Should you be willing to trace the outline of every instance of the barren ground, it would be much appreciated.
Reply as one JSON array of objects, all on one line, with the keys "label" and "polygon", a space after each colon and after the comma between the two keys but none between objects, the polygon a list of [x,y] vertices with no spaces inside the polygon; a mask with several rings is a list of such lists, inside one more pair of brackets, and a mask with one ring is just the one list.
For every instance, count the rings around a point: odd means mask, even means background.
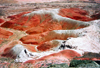
[{"label": "barren ground", "polygon": [[[31,3],[27,3],[29,4],[25,4],[19,5],[21,4],[14,4],[16,5],[12,4],[8,4],[10,5],[4,4],[0,5],[0,11],[2,11],[2,16],[1,14],[0,18],[5,20],[6,21],[10,19],[6,18],[11,15],[13,15],[23,12],[28,12],[29,11],[30,12],[42,9],[46,9],[46,10],[50,9],[61,8],[72,8],[70,7],[74,8],[72,7],[79,8],[83,9],[89,12],[90,14],[90,16],[100,11],[100,4],[94,3],[36,3],[38,4],[34,3],[33,4]],[[11,42],[11,40],[15,40],[16,41],[20,39],[22,37],[26,35],[28,35],[23,31],[15,30],[13,29],[0,27],[1,28],[8,30],[9,30],[14,33],[12,36],[7,39],[6,38],[4,42],[1,43],[3,44],[0,44],[0,48],[2,45],[9,44],[7,43]],[[1,61],[2,59],[3,58],[0,59]],[[9,61],[8,59],[7,61]]]}]

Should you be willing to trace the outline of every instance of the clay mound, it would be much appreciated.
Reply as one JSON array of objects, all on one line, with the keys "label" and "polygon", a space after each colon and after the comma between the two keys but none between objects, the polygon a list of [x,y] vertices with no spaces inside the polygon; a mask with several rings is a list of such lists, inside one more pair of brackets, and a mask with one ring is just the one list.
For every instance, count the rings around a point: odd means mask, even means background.
[{"label": "clay mound", "polygon": [[[47,9],[46,11],[48,12],[45,12],[45,10],[43,10],[44,12],[44,14],[42,14],[40,13],[42,12],[33,14],[26,16],[22,16],[28,13],[30,12],[24,12],[16,15],[10,16],[7,17],[11,19],[10,21],[6,21],[5,23],[0,26],[2,27],[11,28],[19,30],[23,30],[24,31],[28,30],[27,33],[37,33],[44,32],[49,30],[52,31],[50,30],[65,29],[71,29],[74,27],[69,25],[72,25],[63,21],[65,20],[63,20],[60,22],[57,21],[59,20],[54,20],[54,16],[51,16],[54,14],[51,14],[55,12],[55,15],[58,14],[64,17],[65,17],[77,20],[84,21],[88,21],[93,20],[88,17],[85,15],[89,15],[88,14],[85,10],[73,8],[67,9],[68,8],[64,9],[50,11],[49,14]],[[34,29],[41,29],[41,31],[37,31]],[[57,25],[60,26],[60,28],[58,27],[57,29],[56,25],[57,27]],[[64,27],[68,26],[67,27],[67,28]],[[33,13],[35,12],[34,10]],[[49,26],[48,24],[49,22]],[[52,27],[54,26],[56,27]],[[39,27],[36,27],[37,26]],[[62,26],[62,29],[61,27]],[[71,27],[68,27],[69,26]],[[35,27],[37,28],[34,28]],[[30,29],[31,28],[33,29]]]},{"label": "clay mound", "polygon": [[30,51],[33,52],[37,52],[36,47],[37,46],[30,45],[24,44],[26,45],[22,45]]},{"label": "clay mound", "polygon": [[68,9],[61,9],[59,13],[59,15],[64,16],[62,17],[67,17],[73,19],[83,21],[91,21],[93,19],[86,16],[87,15],[89,14],[87,11],[79,9],[80,8],[70,8]]},{"label": "clay mound", "polygon": [[2,58],[3,57],[7,57],[11,58],[16,59],[17,55],[18,57],[17,53],[19,53],[25,48],[24,47],[28,49],[29,51],[33,52],[37,52],[35,48],[35,46],[29,45],[25,45],[24,43],[23,48],[21,47],[20,47],[17,49],[14,50],[19,50],[17,52],[11,49],[13,49],[16,45],[20,45],[19,44],[16,40],[15,42],[10,42],[7,46],[6,44],[4,48],[4,46],[0,49],[1,53]]},{"label": "clay mound", "polygon": [[19,43],[18,41],[10,41],[9,43],[4,45],[0,48],[0,53],[1,51],[0,55],[3,57],[6,57],[15,58],[16,56],[12,50],[11,50],[15,45]]},{"label": "clay mound", "polygon": [[14,34],[13,33],[4,29],[0,28],[0,38],[6,39],[10,38],[8,37]]},{"label": "clay mound", "polygon": [[[50,59],[50,57],[62,56],[65,57],[65,58],[70,60],[74,58],[75,57],[80,57],[81,55],[77,52],[73,50],[66,49],[66,50],[61,51],[57,53],[50,54],[49,56],[45,56],[39,59],[39,60]],[[59,59],[61,59],[60,57]]]},{"label": "clay mound", "polygon": [[52,48],[57,47],[59,43],[60,42],[54,41],[48,41],[46,42],[41,44],[37,46],[37,49],[40,51],[50,51],[51,49]]},{"label": "clay mound", "polygon": [[[24,18],[21,16],[27,13],[30,13],[28,12],[24,12],[17,15],[7,17],[12,19],[10,21],[6,21],[3,25],[0,26],[2,27],[11,28],[19,30],[25,30],[29,29],[29,28],[37,25],[39,21],[39,15],[38,18],[36,14],[33,18],[33,20],[32,18],[29,22],[28,19],[28,17],[24,17]],[[36,22],[37,20],[37,24]]]},{"label": "clay mound", "polygon": [[57,30],[61,30],[62,28],[61,24],[56,22],[51,21],[50,23],[48,19],[48,21],[44,23],[45,22],[43,22],[36,27],[34,27],[26,31],[26,33],[31,34],[37,34],[42,33],[48,31]]},{"label": "clay mound", "polygon": [[[64,50],[57,53],[54,53],[40,58],[36,60],[29,60],[24,63],[24,64],[28,63],[32,63],[34,66],[35,67],[39,67],[43,64],[45,64],[43,65],[51,63],[56,64],[67,63],[69,66],[70,61],[74,58],[76,57],[80,57],[81,55],[78,53],[72,50]],[[37,65],[37,63],[38,63],[38,64]]]},{"label": "clay mound", "polygon": [[10,20],[17,19],[21,18],[21,16],[28,13],[30,12],[24,12],[14,15],[6,17],[12,19]]},{"label": "clay mound", "polygon": [[[78,29],[83,28],[89,25],[88,23],[81,22],[84,21],[88,21],[93,20],[88,17],[85,15],[89,15],[87,14],[89,13],[84,10],[73,8],[68,9],[66,8],[67,9],[62,9],[58,10],[60,9],[48,10],[41,10],[36,12],[34,11],[31,13],[24,15],[25,17],[29,16],[30,22],[32,18],[33,20],[32,16],[33,17],[38,14],[42,15],[38,17],[40,18],[40,24],[38,24],[35,28],[34,26],[31,28],[27,28],[29,29],[25,32],[32,35],[28,35],[24,37],[23,37],[20,39],[23,43],[28,44],[40,44],[45,42],[48,41],[56,39],[59,39],[64,40],[69,37],[67,34],[58,34],[54,32],[53,33],[52,30],[59,30],[74,29]],[[65,15],[66,17],[66,18],[61,16]],[[46,34],[44,36],[43,33],[46,32]],[[76,19],[75,16],[77,17],[81,17]],[[74,37],[72,34],[70,37]],[[52,32],[48,32],[46,31],[50,31]],[[35,22],[37,23],[36,20]],[[66,37],[61,37],[64,36]],[[72,15],[69,15],[70,14]],[[69,17],[70,16],[72,17]],[[73,20],[74,19],[76,20]],[[79,20],[81,21],[78,21]],[[37,36],[39,37],[36,37]]]},{"label": "clay mound", "polygon": [[0,44],[6,39],[8,39],[11,35],[12,37],[13,33],[4,29],[0,28]]},{"label": "clay mound", "polygon": [[7,36],[9,36],[13,35],[13,33],[4,29],[0,28],[0,34]]}]

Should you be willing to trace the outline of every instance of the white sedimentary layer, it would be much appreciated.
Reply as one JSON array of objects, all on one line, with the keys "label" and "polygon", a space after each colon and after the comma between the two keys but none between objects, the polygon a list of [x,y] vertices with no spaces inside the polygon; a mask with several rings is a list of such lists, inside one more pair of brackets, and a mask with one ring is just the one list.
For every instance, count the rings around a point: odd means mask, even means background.
[{"label": "white sedimentary layer", "polygon": [[79,26],[82,25],[87,26],[91,25],[87,22],[80,21],[71,19],[72,18],[61,17],[63,16],[58,15],[60,9],[54,9],[50,10],[42,10],[34,11],[30,13],[23,15],[23,18],[25,16],[29,16],[30,18],[36,14],[42,15],[47,14],[51,15],[52,19],[58,21],[58,22],[63,21],[68,22],[66,23],[78,24]]},{"label": "white sedimentary layer", "polygon": [[[52,51],[54,50],[43,52],[30,52],[30,51],[26,49],[21,49],[21,52],[18,54],[17,52],[17,58],[16,56],[15,62],[24,62],[30,60],[35,60],[47,55],[54,54],[52,53],[57,53],[59,51]],[[24,50],[26,50],[27,53],[26,54]],[[23,45],[21,45],[22,47],[23,48]],[[15,49],[17,48],[16,46]],[[15,53],[16,53],[16,52],[15,51]]]},{"label": "white sedimentary layer", "polygon": [[18,55],[21,51],[25,49],[25,47],[20,44],[18,44],[14,46],[11,50],[12,50],[14,54]]},{"label": "white sedimentary layer", "polygon": [[84,52],[82,53],[86,52],[99,53],[100,51],[100,28],[97,26],[100,26],[96,24],[100,23],[100,20],[96,20],[92,22],[94,22],[94,24],[88,27],[87,27],[79,30],[82,30],[84,33],[84,31],[88,33],[85,33],[85,35],[81,37],[73,38],[70,39],[66,41],[65,45],[66,43],[66,45],[77,46],[77,49],[74,50],[79,50]]}]

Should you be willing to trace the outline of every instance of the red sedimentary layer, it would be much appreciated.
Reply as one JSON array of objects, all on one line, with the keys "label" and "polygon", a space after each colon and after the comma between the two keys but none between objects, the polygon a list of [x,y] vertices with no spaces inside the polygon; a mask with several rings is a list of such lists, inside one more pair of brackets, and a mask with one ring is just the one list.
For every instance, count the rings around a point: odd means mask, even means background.
[{"label": "red sedimentary layer", "polygon": [[0,19],[0,23],[3,23],[5,21],[2,19]]},{"label": "red sedimentary layer", "polygon": [[0,44],[6,39],[8,39],[11,35],[12,37],[13,33],[4,29],[0,28]]},{"label": "red sedimentary layer", "polygon": [[100,60],[100,58],[96,58],[98,57],[91,58],[87,57],[88,58],[73,58],[76,60],[91,60],[95,61]]},{"label": "red sedimentary layer", "polygon": [[[7,17],[11,19],[10,21],[6,21],[3,25],[0,26],[4,27],[11,28],[19,30],[25,30],[23,31],[28,30],[27,33],[40,33],[46,31],[50,31],[48,30],[52,31],[50,30],[64,29],[64,25],[67,25],[67,29],[69,24],[70,26],[70,24],[67,23],[67,24],[64,23],[63,21],[58,24],[58,22],[57,21],[53,21],[50,15],[46,14],[41,16],[36,14],[36,15],[29,17],[27,16],[23,17],[21,16],[30,12],[24,12],[16,15],[10,16]],[[83,21],[88,21],[93,20],[85,15],[88,15],[88,12],[84,10],[76,8],[72,8],[66,9],[68,8],[64,9],[60,9],[59,14],[60,15],[64,17],[72,18],[73,19]],[[55,26],[60,26],[60,28],[58,27]],[[70,28],[72,26],[68,27]],[[40,31],[37,30],[38,28],[39,30]],[[56,27],[53,27],[54,26]],[[33,29],[30,29],[31,28]]]},{"label": "red sedimentary layer", "polygon": [[11,41],[10,43],[6,44],[1,47],[0,48],[0,54],[3,56],[8,57],[6,56],[11,56],[9,53],[9,52],[12,48],[13,47],[17,44],[18,44],[18,41]]},{"label": "red sedimentary layer", "polygon": [[[0,55],[4,57],[16,58],[16,53],[15,55],[13,50],[11,50],[16,44],[20,44],[20,42],[18,41],[12,41],[7,44],[3,45],[0,49]],[[36,51],[35,47],[37,46],[33,46],[28,44],[29,45],[25,44],[21,44],[30,51],[32,52],[36,52]]]},{"label": "red sedimentary layer", "polygon": [[[41,66],[43,64],[53,63],[51,62],[59,64],[60,63],[68,63],[69,65],[69,61],[76,57],[80,57],[81,55],[75,51],[71,50],[64,50],[57,53],[54,53],[40,58],[36,60],[29,60],[24,63],[32,63],[33,64],[41,62],[40,63],[40,64],[35,65],[38,66],[40,65]],[[40,61],[45,61],[43,63]]]},{"label": "red sedimentary layer", "polygon": [[22,45],[26,47],[24,48],[26,48],[30,51],[32,52],[36,52],[35,46],[36,48],[36,46],[29,45],[25,44],[27,45]]},{"label": "red sedimentary layer", "polygon": [[93,20],[85,15],[88,15],[89,13],[87,11],[79,9],[80,8],[70,8],[68,9],[61,9],[59,13],[59,15],[63,16],[64,17],[71,18],[77,20],[84,21],[88,21]]},{"label": "red sedimentary layer", "polygon": [[4,40],[0,40],[0,45],[3,41]]},{"label": "red sedimentary layer", "polygon": [[0,28],[0,38],[7,38],[5,39],[9,38],[9,36],[13,35],[13,33],[4,29]]},{"label": "red sedimentary layer", "polygon": [[[49,21],[49,20],[45,22],[47,23],[44,23],[45,21],[41,24],[40,23],[37,27],[33,27],[33,28],[26,31],[27,33],[32,34],[27,36],[26,36],[22,38],[21,39],[22,42],[25,43],[29,43],[36,44],[34,43],[38,44],[43,43],[47,41],[49,41],[55,39],[60,39],[65,40],[67,37],[67,35],[60,35],[53,32],[50,32],[49,34],[49,32],[42,36],[41,33],[47,31],[56,30],[71,29],[75,26],[75,25],[68,23],[67,23],[63,21],[59,22],[59,23],[56,21],[53,23],[50,22],[50,24]],[[84,21],[88,21],[93,20],[85,15],[88,15],[88,12],[87,11],[75,8],[71,8],[69,9],[61,9],[59,13],[59,15],[70,18],[77,20]],[[37,36],[38,35],[33,35],[37,33],[40,33],[40,38],[37,39],[33,36]],[[75,29],[77,29],[85,27],[86,26],[79,26],[77,27],[76,25]],[[32,38],[35,38],[35,40],[33,39]],[[49,23],[49,27],[48,24],[48,22]],[[49,48],[49,47],[50,46],[46,47]],[[54,25],[54,29],[53,27]],[[30,36],[31,38],[29,38]],[[37,30],[38,29],[40,30]]]},{"label": "red sedimentary layer", "polygon": [[[48,31],[56,30],[71,29],[73,29],[74,26],[76,30],[77,29],[85,27],[86,26],[81,26],[75,25],[68,23],[67,23],[63,21],[59,22],[59,23],[56,21],[52,20],[51,16],[48,14],[42,15],[42,18],[41,16],[36,14],[36,15],[28,17],[28,16],[23,17],[21,16],[30,12],[25,12],[15,15],[7,17],[11,19],[11,20],[6,22],[2,25],[0,26],[2,27],[6,27],[15,29],[19,30],[23,30],[27,32],[26,33],[30,34],[26,36],[25,36],[20,39],[24,44],[35,44],[40,45],[39,47],[38,45],[38,49],[42,50],[40,48],[42,47],[40,46],[45,44],[42,44],[43,43],[47,41],[49,41],[55,39],[60,39],[65,40],[68,36],[64,34],[60,35],[61,34],[57,34],[54,32],[50,32]],[[83,21],[88,21],[93,20],[85,15],[88,15],[88,12],[84,10],[76,8],[71,8],[67,9],[67,8],[65,9],[60,9],[59,14],[60,15],[64,17],[72,18],[73,19]],[[45,47],[48,49],[50,49],[51,46],[47,46],[49,47]],[[72,35],[71,37],[73,37]]]},{"label": "red sedimentary layer", "polygon": [[13,33],[4,29],[0,28],[0,34],[7,36],[9,36],[13,35]]},{"label": "red sedimentary layer", "polygon": [[46,43],[41,44],[36,48],[40,51],[44,51],[51,50],[49,49],[57,46],[57,45],[49,43],[51,42],[46,42]]}]

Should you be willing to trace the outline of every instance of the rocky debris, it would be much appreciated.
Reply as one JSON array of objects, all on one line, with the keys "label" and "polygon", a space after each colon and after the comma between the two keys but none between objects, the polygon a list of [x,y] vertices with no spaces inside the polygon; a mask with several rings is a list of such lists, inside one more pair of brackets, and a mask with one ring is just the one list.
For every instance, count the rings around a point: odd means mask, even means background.
[{"label": "rocky debris", "polygon": [[95,19],[100,19],[100,12],[95,13],[94,15],[90,16]]},{"label": "rocky debris", "polygon": [[64,50],[66,48],[72,49],[76,49],[78,47],[74,47],[70,45],[61,44],[61,47],[60,45],[59,49],[63,49]]}]

